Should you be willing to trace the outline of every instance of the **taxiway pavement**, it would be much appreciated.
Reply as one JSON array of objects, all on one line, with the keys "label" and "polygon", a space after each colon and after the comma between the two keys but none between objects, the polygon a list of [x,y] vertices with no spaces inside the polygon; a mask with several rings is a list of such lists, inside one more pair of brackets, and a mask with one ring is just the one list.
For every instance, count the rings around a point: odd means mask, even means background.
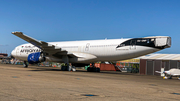
[{"label": "taxiway pavement", "polygon": [[31,66],[28,68],[24,68],[20,65],[14,65],[0,64],[0,101],[153,101],[180,101],[180,81],[175,78],[168,80],[164,80],[158,76],[151,76],[135,74],[128,73],[124,73],[112,71],[103,71],[99,72],[101,73],[87,72],[83,70],[79,70],[75,72],[61,71],[60,68],[46,67],[41,67]]}]

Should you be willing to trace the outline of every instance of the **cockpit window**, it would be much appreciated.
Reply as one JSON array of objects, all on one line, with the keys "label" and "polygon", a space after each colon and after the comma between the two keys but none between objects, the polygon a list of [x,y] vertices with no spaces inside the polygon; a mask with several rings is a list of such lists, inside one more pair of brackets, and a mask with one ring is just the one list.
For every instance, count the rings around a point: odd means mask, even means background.
[{"label": "cockpit window", "polygon": [[131,39],[124,42],[117,46],[117,48],[127,46],[131,46],[135,45],[140,46],[144,46],[155,47],[154,41],[156,40],[153,38],[134,38],[136,39]]}]

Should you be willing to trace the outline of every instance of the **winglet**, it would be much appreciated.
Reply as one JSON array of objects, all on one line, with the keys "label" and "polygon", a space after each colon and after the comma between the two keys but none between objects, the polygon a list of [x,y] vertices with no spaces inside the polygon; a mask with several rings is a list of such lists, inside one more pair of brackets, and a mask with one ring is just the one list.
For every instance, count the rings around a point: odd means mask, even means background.
[{"label": "winglet", "polygon": [[16,35],[20,34],[18,35],[23,35],[23,33],[21,32],[12,32],[12,34]]}]

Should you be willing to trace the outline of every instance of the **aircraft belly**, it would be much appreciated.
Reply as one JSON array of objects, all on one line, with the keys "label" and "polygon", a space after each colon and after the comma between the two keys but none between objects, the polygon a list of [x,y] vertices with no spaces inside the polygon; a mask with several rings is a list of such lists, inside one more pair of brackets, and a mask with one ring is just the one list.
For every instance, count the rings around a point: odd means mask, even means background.
[{"label": "aircraft belly", "polygon": [[136,46],[136,49],[130,49],[129,52],[129,56],[133,58],[136,57],[137,57],[148,54],[158,51],[159,51],[159,49],[150,47],[142,46]]},{"label": "aircraft belly", "polygon": [[91,49],[89,53],[94,55],[98,57],[104,57],[117,55],[116,48],[117,47],[112,46],[114,47],[99,47],[91,48]]},{"label": "aircraft belly", "polygon": [[124,58],[129,56],[129,51],[128,47],[123,48],[125,47],[122,48],[124,49],[120,48],[122,49],[119,48],[118,50],[115,46],[110,46],[112,47],[101,47],[91,48],[91,52],[90,50],[91,54],[92,54],[96,56],[97,56],[96,62],[97,61],[107,61],[116,60],[120,60],[121,58],[124,59]]},{"label": "aircraft belly", "polygon": [[134,58],[148,54],[158,51],[160,50],[155,48],[150,47],[140,46],[136,46],[136,48],[134,49],[131,48],[133,47],[127,46],[124,47],[123,47],[116,49],[112,50],[114,49],[112,49],[108,51],[106,51],[105,55],[103,54],[96,54],[97,56],[97,61],[116,61],[128,59]]}]

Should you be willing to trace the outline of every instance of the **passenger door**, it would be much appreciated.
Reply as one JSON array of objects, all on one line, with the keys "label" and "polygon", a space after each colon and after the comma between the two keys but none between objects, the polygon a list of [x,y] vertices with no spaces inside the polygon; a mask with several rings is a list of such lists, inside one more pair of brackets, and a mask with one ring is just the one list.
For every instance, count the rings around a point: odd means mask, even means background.
[{"label": "passenger door", "polygon": [[85,52],[88,52],[89,51],[90,43],[87,43],[85,48]]}]

